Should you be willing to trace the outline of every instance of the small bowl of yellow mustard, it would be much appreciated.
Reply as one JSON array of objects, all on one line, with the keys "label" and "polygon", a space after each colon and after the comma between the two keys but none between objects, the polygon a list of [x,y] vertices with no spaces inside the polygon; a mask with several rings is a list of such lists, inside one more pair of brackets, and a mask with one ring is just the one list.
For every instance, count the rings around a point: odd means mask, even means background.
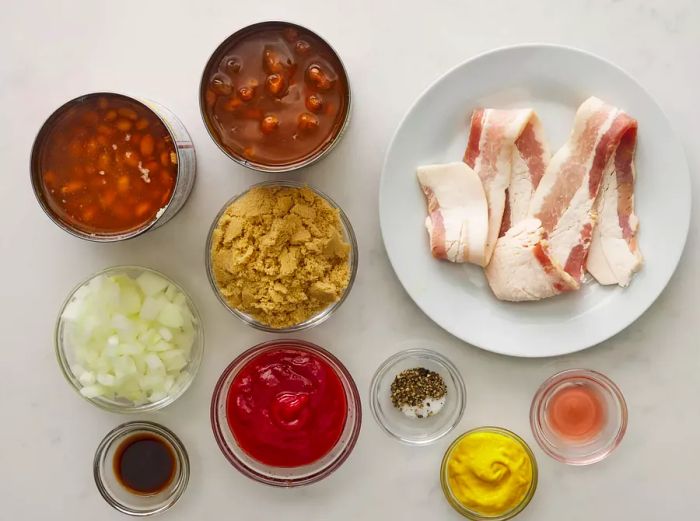
[{"label": "small bowl of yellow mustard", "polygon": [[511,519],[524,510],[534,496],[538,480],[538,471],[535,456],[526,442],[513,432],[497,427],[480,427],[464,433],[453,442],[445,453],[440,470],[441,483],[446,499],[455,510],[468,519],[475,521],[503,521]]}]

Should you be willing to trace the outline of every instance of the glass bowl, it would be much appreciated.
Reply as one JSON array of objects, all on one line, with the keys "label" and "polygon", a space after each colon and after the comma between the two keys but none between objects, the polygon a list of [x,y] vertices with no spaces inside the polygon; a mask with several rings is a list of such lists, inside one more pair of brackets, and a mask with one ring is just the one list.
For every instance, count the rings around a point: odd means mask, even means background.
[{"label": "glass bowl", "polygon": [[[270,181],[256,184],[252,186],[245,191],[233,197],[226,202],[217,214],[211,225],[206,242],[205,261],[207,274],[211,287],[218,299],[227,310],[247,324],[259,330],[276,333],[287,333],[300,331],[316,326],[328,319],[342,304],[349,294],[355,280],[358,266],[358,244],[351,224],[348,218],[341,208],[326,194],[303,183],[290,181]],[[261,322],[252,316],[230,305],[222,295],[218,288],[213,269],[211,257],[211,249],[214,231],[221,217],[232,204],[253,189],[267,186],[275,186],[297,188],[307,187],[324,200],[332,207],[339,211],[339,216],[343,231],[343,238],[350,245],[349,260],[350,272],[348,284],[340,298],[303,322],[282,328],[275,328]]]},{"label": "glass bowl", "polygon": [[[59,311],[54,334],[55,350],[59,365],[66,379],[78,393],[82,397],[94,405],[106,410],[119,413],[135,413],[158,410],[172,403],[186,391],[192,382],[199,368],[203,353],[204,339],[202,324],[198,311],[191,299],[181,286],[160,272],[149,268],[138,266],[115,266],[103,270],[91,276],[79,284],[72,290]],[[78,291],[97,277],[124,274],[133,278],[145,272],[151,273],[166,280],[185,296],[187,305],[194,318],[195,339],[190,354],[190,358],[182,373],[188,377],[176,384],[180,389],[157,401],[139,404],[123,398],[111,399],[103,396],[91,397],[84,396],[80,391],[83,386],[76,375],[73,369],[76,363],[73,351],[70,347],[67,331],[67,324],[62,318],[66,308],[74,299]]]},{"label": "glass bowl", "polygon": [[[93,464],[93,472],[96,485],[100,493],[110,506],[123,513],[134,516],[146,516],[162,512],[170,508],[180,498],[187,486],[190,474],[190,469],[188,455],[184,446],[177,436],[170,430],[153,422],[141,421],[135,421],[120,425],[108,433],[100,443],[96,451]],[[143,433],[151,434],[160,438],[170,447],[175,456],[175,469],[174,476],[165,489],[156,494],[148,495],[140,495],[132,493],[120,484],[114,470],[114,460],[117,450],[123,441],[132,436]]]},{"label": "glass bowl", "polygon": [[[461,435],[448,447],[443,458],[440,470],[440,476],[441,486],[446,499],[453,508],[463,516],[473,521],[505,521],[513,518],[525,509],[534,496],[538,483],[538,468],[535,456],[528,444],[520,437],[511,431],[498,427],[486,426],[470,430]],[[532,481],[529,489],[519,504],[509,511],[496,515],[488,515],[469,509],[455,497],[449,485],[448,474],[448,462],[453,451],[462,439],[471,434],[480,432],[494,433],[503,435],[520,444],[530,459],[532,471]]]},{"label": "glass bowl", "polygon": [[[533,399],[530,411],[530,421],[533,434],[543,451],[556,460],[571,465],[589,465],[605,459],[620,443],[626,431],[628,416],[627,406],[622,392],[611,380],[601,373],[585,369],[570,369],[551,376],[540,386]],[[586,386],[597,395],[601,402],[604,416],[600,430],[593,436],[580,439],[574,439],[558,435],[550,424],[548,413],[552,397],[559,391],[568,387],[577,387]]]},{"label": "glass bowl", "polygon": [[[216,441],[223,454],[236,469],[246,476],[256,481],[270,485],[282,487],[293,487],[315,483],[326,477],[339,468],[352,452],[360,432],[362,415],[360,398],[352,376],[338,359],[323,348],[305,341],[280,339],[266,342],[250,348],[235,359],[224,371],[220,377],[213,392],[210,413],[212,428]],[[328,454],[311,464],[295,467],[275,467],[264,464],[248,456],[239,446],[228,425],[226,403],[229,389],[239,371],[251,360],[260,354],[285,347],[307,351],[325,361],[333,368],[343,384],[347,403],[347,416],[344,428],[338,441]]]},{"label": "glass bowl", "polygon": [[[466,405],[466,389],[462,378],[456,367],[444,356],[432,350],[416,348],[402,351],[392,356],[379,366],[370,384],[370,406],[375,420],[385,432],[402,442],[414,445],[424,445],[432,443],[449,433],[461,421]],[[445,382],[447,389],[446,403],[438,413],[425,418],[410,418],[394,406],[391,401],[391,385],[395,378],[401,371],[418,367],[422,367],[440,374]]]}]

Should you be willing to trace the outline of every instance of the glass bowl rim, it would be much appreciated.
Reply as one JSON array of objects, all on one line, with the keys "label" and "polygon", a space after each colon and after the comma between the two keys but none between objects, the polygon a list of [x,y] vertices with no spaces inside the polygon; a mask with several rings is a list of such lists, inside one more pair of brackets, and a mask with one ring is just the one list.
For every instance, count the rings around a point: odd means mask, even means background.
[{"label": "glass bowl rim", "polygon": [[[573,368],[557,372],[549,377],[540,385],[532,399],[529,418],[532,432],[535,439],[542,450],[549,456],[562,463],[575,466],[585,466],[600,462],[608,457],[620,444],[627,430],[628,418],[628,408],[623,394],[619,387],[607,376],[597,371],[583,368]],[[587,457],[569,457],[562,454],[552,447],[547,441],[539,424],[541,409],[544,399],[549,393],[553,387],[571,378],[584,378],[593,382],[604,389],[613,397],[619,408],[620,418],[620,423],[615,433],[605,445]]]},{"label": "glass bowl rim", "polygon": [[[506,521],[515,517],[526,508],[534,497],[538,485],[539,471],[535,455],[530,446],[521,436],[510,430],[502,427],[488,425],[473,428],[461,434],[449,445],[444,454],[440,468],[440,480],[443,493],[449,504],[461,515],[473,521]],[[532,481],[526,494],[520,502],[511,510],[496,516],[489,516],[470,509],[458,501],[453,495],[447,479],[447,466],[450,455],[459,442],[469,435],[482,432],[487,432],[501,434],[519,443],[525,451],[530,459],[532,471]]]},{"label": "glass bowl rim", "polygon": [[[186,489],[190,478],[190,465],[188,453],[180,438],[172,431],[166,427],[155,422],[142,420],[136,420],[123,423],[110,430],[99,443],[93,459],[93,476],[98,490],[105,501],[116,510],[128,515],[138,517],[144,517],[163,512],[171,508],[180,498]],[[172,447],[177,459],[181,472],[181,478],[176,484],[175,493],[161,506],[150,510],[136,511],[127,506],[110,494],[100,475],[102,456],[107,449],[115,442],[121,438],[125,438],[135,432],[151,432],[164,438]]]},{"label": "glass bowl rim", "polygon": [[[254,184],[232,197],[224,204],[216,215],[210,227],[205,244],[205,267],[210,286],[218,300],[229,312],[248,325],[258,330],[273,333],[293,333],[314,327],[328,320],[348,297],[354,284],[358,270],[359,260],[358,242],[351,222],[341,207],[328,195],[304,182],[288,180],[271,180]],[[221,294],[214,276],[211,255],[211,249],[214,232],[222,216],[231,205],[254,189],[264,187],[273,187],[275,186],[293,188],[307,188],[323,199],[333,208],[337,210],[343,230],[346,236],[346,240],[350,245],[350,249],[348,261],[350,272],[348,283],[339,299],[302,322],[297,324],[281,328],[275,328],[262,323],[253,317],[229,305]]]},{"label": "glass bowl rim", "polygon": [[[229,158],[244,167],[254,171],[268,173],[294,173],[323,159],[336,147],[344,135],[350,122],[353,106],[351,85],[347,69],[339,54],[326,38],[322,36],[316,31],[295,22],[282,20],[263,20],[241,27],[232,33],[219,43],[207,60],[201,74],[198,91],[198,100],[201,117],[208,134],[217,147]],[[280,165],[268,165],[252,162],[226,149],[211,127],[206,112],[206,103],[205,99],[206,87],[206,74],[214,58],[218,56],[229,44],[249,31],[262,27],[275,24],[292,26],[312,34],[323,42],[338,60],[347,83],[347,104],[343,119],[334,137],[313,154],[297,162]]]},{"label": "glass bowl rim", "polygon": [[[375,421],[385,433],[404,444],[415,446],[423,446],[431,444],[449,434],[460,422],[465,412],[467,401],[467,392],[463,377],[453,362],[437,351],[426,348],[410,348],[395,353],[382,362],[375,372],[370,383],[370,408]],[[458,411],[455,419],[446,431],[436,437],[425,440],[414,440],[403,438],[389,428],[379,412],[378,401],[378,388],[381,380],[395,364],[412,356],[430,359],[442,366],[446,369],[455,383],[457,391]]]},{"label": "glass bowl rim", "polygon": [[[245,476],[260,483],[275,487],[289,488],[313,484],[329,476],[345,462],[353,451],[360,434],[362,422],[362,410],[361,399],[354,379],[344,364],[334,355],[327,350],[313,343],[298,339],[279,338],[260,343],[249,348],[234,358],[221,373],[213,390],[210,408],[210,421],[214,437],[221,452],[230,464]],[[341,380],[348,402],[347,406],[354,411],[354,421],[351,425],[350,435],[344,443],[338,455],[323,468],[302,478],[277,478],[262,474],[251,468],[232,452],[223,436],[223,429],[228,427],[220,423],[217,416],[217,408],[220,403],[225,402],[226,398],[222,393],[226,381],[236,370],[240,371],[244,364],[260,354],[278,347],[293,347],[309,351],[329,361],[334,370],[342,374]],[[338,448],[342,441],[342,437],[331,450]],[[347,422],[351,418],[348,414]]]},{"label": "glass bowl rim", "polygon": [[[71,289],[61,305],[55,323],[53,337],[55,355],[62,373],[66,380],[82,399],[106,411],[125,414],[140,413],[159,410],[171,404],[183,395],[188,389],[196,377],[203,357],[204,345],[204,329],[198,309],[188,292],[184,290],[180,284],[161,272],[152,268],[136,265],[115,265],[100,270],[83,279]],[[66,307],[71,301],[78,290],[96,277],[114,272],[130,271],[129,270],[148,272],[163,278],[178,289],[185,296],[186,302],[196,321],[195,336],[191,358],[188,362],[190,377],[176,394],[167,396],[159,401],[137,405],[120,404],[102,399],[100,397],[90,398],[83,395],[80,391],[82,387],[75,376],[66,357],[64,344],[61,338],[62,315]]]}]

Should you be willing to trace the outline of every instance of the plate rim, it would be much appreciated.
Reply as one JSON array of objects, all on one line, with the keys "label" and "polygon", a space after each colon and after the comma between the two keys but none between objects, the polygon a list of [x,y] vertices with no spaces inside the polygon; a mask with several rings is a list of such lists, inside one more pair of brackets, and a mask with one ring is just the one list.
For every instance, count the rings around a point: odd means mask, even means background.
[{"label": "plate rim", "polygon": [[[595,53],[569,45],[549,43],[526,42],[517,44],[500,46],[477,54],[453,66],[437,77],[417,96],[406,110],[398,123],[390,140],[385,154],[380,175],[378,199],[379,224],[382,243],[393,272],[404,290],[419,309],[436,325],[464,343],[488,352],[511,357],[541,359],[567,355],[589,349],[602,343],[617,335],[643,316],[658,299],[665,290],[676,271],[687,246],[692,210],[692,181],[685,148],[673,123],[661,106],[637,78],[615,63]],[[670,139],[679,149],[681,162],[683,166],[685,184],[689,189],[685,198],[686,214],[683,223],[675,223],[683,226],[682,235],[683,239],[682,244],[672,262],[672,268],[663,279],[657,290],[652,291],[653,296],[633,318],[623,319],[611,326],[607,327],[603,333],[595,334],[581,342],[571,341],[565,350],[559,352],[531,353],[514,353],[495,347],[487,347],[479,343],[468,340],[452,328],[439,323],[419,302],[407,287],[396,268],[395,262],[387,246],[386,235],[382,206],[387,167],[391,153],[400,132],[420,101],[433,89],[447,77],[459,69],[488,56],[527,49],[534,50],[544,49],[569,52],[597,60],[627,77],[635,84],[658,111],[670,130]]]}]

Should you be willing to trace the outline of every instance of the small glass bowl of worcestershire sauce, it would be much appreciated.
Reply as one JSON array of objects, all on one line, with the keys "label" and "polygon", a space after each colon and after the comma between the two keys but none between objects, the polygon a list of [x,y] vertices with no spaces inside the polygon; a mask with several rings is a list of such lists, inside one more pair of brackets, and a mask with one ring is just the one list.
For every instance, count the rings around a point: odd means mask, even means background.
[{"label": "small glass bowl of worcestershire sauce", "polygon": [[325,349],[305,341],[279,339],[260,344],[244,352],[227,367],[219,379],[213,393],[210,412],[214,436],[223,454],[236,469],[253,480],[274,486],[291,487],[315,483],[329,475],[345,461],[355,446],[360,430],[362,413],[360,399],[354,380],[340,361]]},{"label": "small glass bowl of worcestershire sauce", "polygon": [[196,169],[194,148],[187,130],[172,112],[155,102],[133,98],[121,94],[101,92],[81,96],[64,104],[47,119],[36,137],[31,154],[31,182],[38,202],[48,216],[61,228],[77,237],[98,242],[109,242],[128,239],[160,226],[172,218],[184,205],[193,187]]},{"label": "small glass bowl of worcestershire sauce", "polygon": [[95,455],[93,467],[94,478],[99,492],[112,507],[125,514],[136,516],[145,516],[165,511],[175,504],[187,487],[190,471],[188,455],[182,443],[172,431],[158,424],[145,421],[136,421],[120,425],[107,434],[98,447]]},{"label": "small glass bowl of worcestershire sauce", "polygon": [[339,56],[327,42],[309,29],[287,22],[269,21],[247,26],[228,37],[214,52],[204,70],[200,87],[200,107],[207,130],[221,150],[238,163],[253,169],[266,172],[286,172],[312,164],[331,150],[339,140],[349,120],[351,99],[348,77]]},{"label": "small glass bowl of worcestershire sauce", "polygon": [[628,412],[624,396],[615,383],[601,373],[584,369],[571,369],[553,375],[540,386],[533,399],[530,412],[530,423],[535,438],[544,452],[558,461],[572,465],[588,465],[605,459],[621,442],[627,428]]}]

